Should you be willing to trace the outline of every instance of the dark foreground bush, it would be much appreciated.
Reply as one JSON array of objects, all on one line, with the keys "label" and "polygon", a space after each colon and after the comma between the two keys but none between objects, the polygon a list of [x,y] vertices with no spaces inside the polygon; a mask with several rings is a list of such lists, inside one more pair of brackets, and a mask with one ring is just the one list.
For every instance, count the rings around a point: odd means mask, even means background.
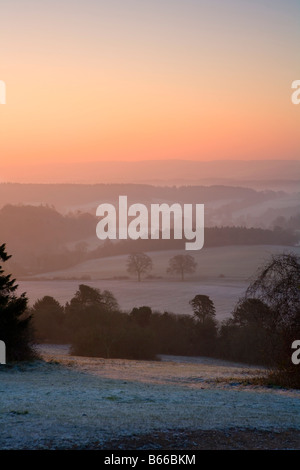
[{"label": "dark foreground bush", "polygon": [[296,366],[284,369],[280,369],[273,371],[267,376],[268,384],[279,386],[285,388],[289,388],[300,389],[300,371],[299,366]]},{"label": "dark foreground bush", "polygon": [[151,331],[147,328],[143,328],[137,325],[133,324],[129,321],[123,322],[123,327],[119,327],[121,323],[107,326],[100,326],[96,328],[87,328],[76,335],[72,342],[72,354],[84,356],[110,358],[121,358],[143,360],[152,360],[156,359],[155,342]]}]

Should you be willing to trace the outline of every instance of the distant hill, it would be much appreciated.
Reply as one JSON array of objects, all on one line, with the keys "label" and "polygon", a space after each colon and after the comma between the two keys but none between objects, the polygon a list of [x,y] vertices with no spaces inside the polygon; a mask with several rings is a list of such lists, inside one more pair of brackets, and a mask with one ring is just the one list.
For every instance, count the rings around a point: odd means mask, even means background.
[{"label": "distant hill", "polygon": [[[185,244],[185,240],[175,239],[172,233],[170,239],[142,239],[134,240],[130,239],[112,242],[107,239],[104,243],[96,238],[96,227],[98,220],[95,216],[87,213],[77,213],[62,215],[53,208],[48,206],[16,205],[6,205],[0,211],[0,243],[6,243],[8,252],[13,254],[14,273],[21,275],[62,269],[90,259],[128,254],[136,251],[147,252],[183,249]],[[295,245],[299,239],[295,230],[285,230],[279,227],[272,230],[257,228],[235,227],[205,227],[205,247],[240,245]]]},{"label": "distant hill", "polygon": [[[198,185],[190,186],[158,186],[142,184],[97,184],[93,185],[83,184],[32,184],[2,183],[0,187],[0,209],[7,204],[35,205],[46,204],[53,207],[62,214],[84,212],[95,216],[97,206],[105,201],[117,205],[119,195],[127,195],[129,203],[142,203],[148,206],[153,203],[205,203],[205,226],[236,225],[250,227],[272,228],[275,224],[284,227],[286,223],[282,218],[288,220],[299,213],[299,194],[281,191],[265,190],[260,191],[249,188],[234,186],[215,185],[211,186]],[[279,225],[277,219],[282,219]]]},{"label": "distant hill", "polygon": [[150,160],[148,161],[119,161],[84,162],[65,164],[61,163],[46,164],[45,162],[31,167],[27,163],[24,168],[6,163],[1,164],[0,182],[45,183],[121,183],[165,185],[230,185],[248,187],[260,189],[286,189],[295,190],[298,184],[300,171],[300,160],[259,160],[243,161],[231,160],[209,161],[174,160]]}]

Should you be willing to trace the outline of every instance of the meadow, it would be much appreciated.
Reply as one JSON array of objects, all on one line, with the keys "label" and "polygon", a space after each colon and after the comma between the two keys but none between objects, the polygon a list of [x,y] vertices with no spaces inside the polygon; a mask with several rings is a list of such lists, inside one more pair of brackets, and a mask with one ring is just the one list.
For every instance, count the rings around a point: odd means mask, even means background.
[{"label": "meadow", "polygon": [[[177,439],[178,449],[189,448],[217,448],[216,432],[221,432],[221,447],[227,443],[227,448],[299,448],[297,437],[300,425],[299,416],[299,391],[270,388],[254,384],[256,379],[265,375],[266,369],[206,358],[189,358],[169,356],[161,357],[161,361],[142,361],[78,357],[68,355],[68,346],[41,345],[39,350],[45,362],[26,364],[0,370],[1,385],[0,422],[1,430],[0,449],[114,449],[118,448],[165,449]],[[197,434],[186,443],[185,435],[189,433]],[[203,431],[210,439],[202,440]],[[168,436],[170,443],[161,442]],[[131,441],[142,440],[138,445]],[[244,442],[239,442],[244,432]]]},{"label": "meadow", "polygon": [[[54,296],[62,304],[71,299],[75,293],[79,284],[83,283],[102,290],[107,289],[113,292],[123,310],[127,311],[139,306],[147,305],[155,310],[189,314],[193,313],[188,302],[196,295],[201,294],[208,295],[215,303],[217,318],[221,320],[230,314],[239,297],[243,295],[251,279],[255,274],[259,266],[267,261],[272,254],[292,251],[299,254],[300,247],[292,247],[259,245],[261,246],[234,246],[210,248],[204,248],[197,252],[175,251],[153,252],[148,253],[153,262],[153,269],[148,277],[138,283],[134,277],[129,275],[126,270],[127,255],[94,259],[63,270],[42,274],[33,278],[25,278],[18,282],[20,292],[26,291],[31,305],[38,299],[46,295]],[[171,276],[166,273],[169,259],[174,255],[188,253],[194,257],[197,263],[197,268],[194,274],[186,276],[185,280],[181,281],[178,276]]]}]

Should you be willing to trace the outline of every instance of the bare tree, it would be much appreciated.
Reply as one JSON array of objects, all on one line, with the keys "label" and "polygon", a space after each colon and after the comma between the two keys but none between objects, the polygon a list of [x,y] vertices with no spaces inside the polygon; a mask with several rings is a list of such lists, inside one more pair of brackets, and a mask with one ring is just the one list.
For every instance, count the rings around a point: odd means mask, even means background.
[{"label": "bare tree", "polygon": [[194,273],[196,268],[197,264],[192,256],[188,255],[176,255],[169,260],[169,266],[167,270],[167,274],[168,273],[174,274],[173,273],[182,275],[181,276],[181,280],[184,280],[184,275],[187,273]]},{"label": "bare tree", "polygon": [[260,268],[255,278],[247,289],[246,294],[246,298],[253,297],[258,298],[266,304],[272,309],[274,317],[278,324],[290,324],[294,322],[296,318],[299,319],[300,303],[300,293],[299,289],[300,283],[300,268],[299,257],[292,253],[285,253],[273,256],[271,260],[265,265]]},{"label": "bare tree", "polygon": [[246,291],[246,300],[252,297],[258,299],[268,306],[270,310],[271,323],[269,329],[269,334],[272,340],[272,359],[275,366],[275,379],[285,386],[300,388],[300,374],[299,365],[294,365],[291,359],[293,341],[300,339],[300,260],[296,254],[292,253],[284,253],[273,256],[270,261],[260,268],[255,278]]},{"label": "bare tree", "polygon": [[132,274],[137,274],[138,279],[139,283],[141,280],[141,276],[146,273],[151,271],[153,265],[151,259],[147,254],[143,253],[133,253],[135,254],[131,254],[128,256],[127,265],[127,271]]}]

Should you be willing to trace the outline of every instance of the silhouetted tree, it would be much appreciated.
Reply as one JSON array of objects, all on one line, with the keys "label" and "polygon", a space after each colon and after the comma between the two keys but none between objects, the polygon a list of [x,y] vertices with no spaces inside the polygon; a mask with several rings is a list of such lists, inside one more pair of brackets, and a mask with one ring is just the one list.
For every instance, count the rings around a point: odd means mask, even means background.
[{"label": "silhouetted tree", "polygon": [[232,360],[260,364],[270,364],[275,341],[275,335],[272,327],[273,322],[271,309],[265,303],[259,299],[253,298],[241,298],[236,305],[231,317],[225,320],[222,324],[220,329],[219,344],[222,350],[222,355]]},{"label": "silhouetted tree", "polygon": [[[19,296],[16,295],[17,286],[15,279],[11,279],[11,274],[4,274],[4,271],[0,265],[0,339],[5,342],[6,347],[7,361],[21,361],[34,359],[36,356],[32,346],[32,339],[31,316],[26,313],[28,300],[24,292]],[[0,246],[0,262],[6,262],[10,257],[6,252],[5,243]]]},{"label": "silhouetted tree", "polygon": [[288,385],[300,387],[300,370],[298,366],[293,364],[291,360],[291,348],[294,340],[300,340],[300,268],[299,257],[292,253],[284,253],[272,257],[270,261],[260,268],[256,277],[246,291],[246,298],[252,296],[264,302],[270,308],[272,321],[271,328],[274,337],[272,355],[273,360],[276,366],[286,381]]},{"label": "silhouetted tree", "polygon": [[202,295],[196,295],[189,303],[192,307],[194,314],[194,315],[203,325],[207,320],[211,320],[215,318],[215,308],[213,302],[209,297],[210,296]]},{"label": "silhouetted tree", "polygon": [[248,326],[254,324],[259,327],[271,327],[273,322],[272,321],[272,312],[268,305],[261,300],[256,298],[243,298],[238,301],[235,307],[232,316],[232,323],[240,327]]},{"label": "silhouetted tree", "polygon": [[68,333],[72,338],[75,335],[80,335],[84,327],[92,328],[101,321],[111,323],[112,313],[118,311],[119,307],[117,301],[112,293],[106,290],[102,291],[98,289],[80,283],[79,287],[71,301],[66,303],[65,310],[65,320]]},{"label": "silhouetted tree", "polygon": [[110,291],[106,290],[101,291],[100,289],[94,288],[84,284],[80,284],[78,289],[73,297],[70,302],[69,307],[74,307],[78,306],[83,307],[94,306],[98,305],[103,306],[106,310],[110,310],[110,311],[119,309],[118,303],[114,296]]},{"label": "silhouetted tree", "polygon": [[132,274],[137,274],[138,279],[139,283],[141,280],[141,276],[151,271],[153,265],[151,259],[147,254],[143,253],[133,253],[128,256],[127,265],[127,271]]},{"label": "silhouetted tree", "polygon": [[169,260],[169,266],[167,270],[167,273],[174,274],[180,274],[181,276],[181,280],[184,280],[184,275],[187,273],[194,273],[196,268],[197,264],[192,256],[188,255],[176,255]]},{"label": "silhouetted tree", "polygon": [[254,363],[261,363],[274,367],[275,382],[285,386],[300,387],[300,371],[299,366],[292,364],[292,343],[300,338],[300,269],[299,258],[294,254],[280,254],[272,257],[265,265],[261,266],[247,290],[245,296],[238,301],[231,318],[221,324],[219,342],[221,354],[235,360]]},{"label": "silhouetted tree", "polygon": [[75,295],[66,306],[66,323],[68,328],[72,354],[111,358],[114,357],[123,357],[131,359],[155,359],[155,343],[153,335],[149,328],[146,327],[147,318],[149,314],[148,307],[142,307],[137,316],[133,313],[132,317],[125,313],[119,311],[117,302],[112,293],[108,291],[101,291],[85,285],[80,285],[78,290]]},{"label": "silhouetted tree", "polygon": [[194,341],[197,346],[196,349],[196,354],[201,355],[209,355],[213,354],[216,346],[217,330],[217,322],[215,316],[215,308],[212,300],[207,295],[197,295],[189,302],[192,307],[196,321],[194,331]]},{"label": "silhouetted tree", "polygon": [[299,257],[294,254],[290,253],[288,254],[281,254],[273,256],[270,261],[260,268],[255,278],[249,286],[246,292],[246,298],[254,297],[262,301],[270,307],[276,320],[276,324],[289,325],[296,325],[298,323],[300,310],[300,270]]},{"label": "silhouetted tree", "polygon": [[138,308],[133,308],[130,314],[131,318],[138,324],[143,327],[147,326],[149,323],[152,312],[151,308],[147,306],[143,306]]},{"label": "silhouetted tree", "polygon": [[64,308],[57,300],[50,296],[45,296],[41,299],[38,299],[34,304],[31,310],[31,313],[33,317],[33,325],[35,330],[35,334],[36,338],[40,341],[63,341],[65,337],[64,324]]}]

